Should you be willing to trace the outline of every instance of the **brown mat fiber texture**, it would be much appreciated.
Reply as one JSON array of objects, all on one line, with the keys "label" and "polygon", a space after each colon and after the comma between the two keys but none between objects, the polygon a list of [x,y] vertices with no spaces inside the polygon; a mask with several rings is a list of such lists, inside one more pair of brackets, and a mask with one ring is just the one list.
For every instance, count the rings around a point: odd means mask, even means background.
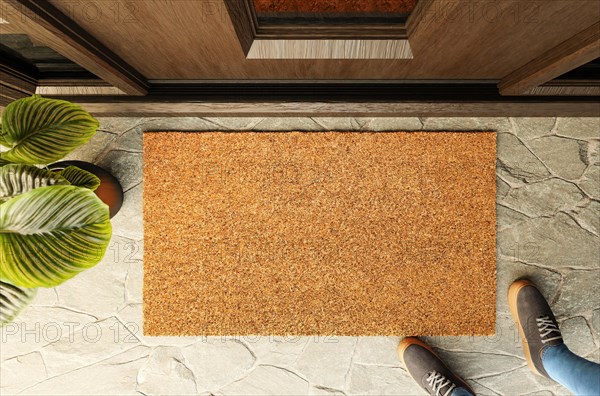
[{"label": "brown mat fiber texture", "polygon": [[145,225],[144,332],[149,335],[489,335],[495,331],[495,133],[426,132],[358,133],[348,132],[300,133],[149,132],[144,134],[144,219]]}]

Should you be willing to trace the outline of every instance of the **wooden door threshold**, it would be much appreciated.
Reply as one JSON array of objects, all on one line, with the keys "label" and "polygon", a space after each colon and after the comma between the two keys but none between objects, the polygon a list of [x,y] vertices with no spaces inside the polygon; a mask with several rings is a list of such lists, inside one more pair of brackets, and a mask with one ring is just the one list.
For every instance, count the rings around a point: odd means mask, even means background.
[{"label": "wooden door threshold", "polygon": [[203,82],[199,83],[151,83],[148,96],[58,96],[63,99],[79,103],[98,116],[270,116],[350,116],[395,117],[415,116],[430,117],[485,117],[518,116],[538,117],[545,116],[600,116],[599,96],[501,96],[498,92],[496,82],[466,83],[348,82]]}]

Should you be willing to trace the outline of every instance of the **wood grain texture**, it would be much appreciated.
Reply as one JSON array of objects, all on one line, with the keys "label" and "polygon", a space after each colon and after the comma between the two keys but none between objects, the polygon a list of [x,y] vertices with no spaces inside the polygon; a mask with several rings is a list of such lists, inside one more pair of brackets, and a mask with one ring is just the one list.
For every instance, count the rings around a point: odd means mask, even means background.
[{"label": "wood grain texture", "polygon": [[224,6],[236,33],[243,51],[244,55],[247,55],[257,35],[258,21],[255,13],[251,7],[249,1],[245,0],[224,0]]},{"label": "wood grain texture", "polygon": [[600,108],[597,100],[582,101],[547,102],[543,100],[530,102],[423,102],[403,102],[399,103],[379,102],[270,102],[257,101],[244,103],[227,101],[214,102],[198,101],[193,102],[184,100],[168,101],[161,100],[142,102],[135,102],[120,100],[116,96],[109,101],[105,98],[62,97],[81,105],[96,116],[141,116],[173,117],[181,116],[270,117],[311,117],[316,116],[339,117],[501,117],[509,116],[518,117],[548,117],[552,116],[573,117],[600,117]]},{"label": "wood grain texture", "polygon": [[5,83],[0,82],[0,110],[3,110],[3,107],[15,100],[23,98],[31,95],[31,93],[22,91],[23,90],[16,89],[12,86],[3,84]]},{"label": "wood grain texture", "polygon": [[554,80],[542,85],[529,89],[525,95],[538,96],[594,96],[600,98],[600,81],[585,81],[581,82],[573,81],[558,81]]},{"label": "wood grain texture", "polygon": [[[7,21],[0,21],[0,34],[23,34],[25,33],[22,28],[15,24],[14,23],[12,24]],[[0,1],[0,12],[4,13],[3,2],[3,1],[4,0]]]},{"label": "wood grain texture", "polygon": [[91,18],[86,16],[85,2],[75,3],[70,0],[48,0],[54,5],[72,17],[77,23],[149,79],[457,79],[499,79],[580,31],[582,26],[589,26],[600,20],[600,11],[596,0],[555,0],[547,2],[515,0],[464,2],[449,0],[433,0],[422,18],[428,24],[422,28],[417,27],[410,38],[414,60],[250,60],[246,58],[223,0],[200,2],[192,0],[167,0],[145,1],[116,0],[108,2],[93,2],[100,12],[94,13]]},{"label": "wood grain texture", "polygon": [[434,19],[435,13],[435,9],[432,8],[434,4],[435,0],[419,0],[416,4],[410,15],[407,20],[406,24],[406,28],[408,37],[412,37],[417,28],[422,29],[428,29],[427,25]]},{"label": "wood grain texture", "polygon": [[495,280],[496,244],[495,200],[496,134],[492,132],[420,132],[408,133],[296,132],[182,133],[148,132],[144,134],[144,334],[149,335],[340,335],[356,336],[385,335],[489,335],[495,332],[496,288]]},{"label": "wood grain texture", "polygon": [[501,95],[516,95],[527,94],[530,90],[563,74],[600,57],[600,22],[597,22],[570,38],[529,62],[502,79],[498,85]]},{"label": "wood grain texture", "polygon": [[408,59],[412,58],[409,45],[406,41],[406,31],[404,24],[392,23],[383,23],[362,25],[356,24],[334,24],[323,22],[290,24],[286,23],[260,23],[251,0],[224,0],[227,11],[230,16],[240,43],[247,59]]},{"label": "wood grain texture", "polygon": [[40,95],[49,96],[79,96],[83,95],[96,96],[112,96],[125,95],[127,94],[115,87],[105,86],[98,86],[74,85],[70,86],[60,85],[39,85],[35,92]]},{"label": "wood grain texture", "polygon": [[247,56],[248,59],[412,59],[413,55],[408,40],[330,40],[326,39],[316,40],[266,40],[254,39]]},{"label": "wood grain texture", "polygon": [[377,22],[359,23],[355,20],[354,22],[334,23],[325,19],[315,18],[310,22],[301,19],[290,17],[287,22],[275,21],[263,18],[261,19],[254,9],[253,0],[223,0],[237,32],[238,28],[239,18],[245,18],[249,24],[240,24],[241,28],[251,24],[251,32],[255,39],[386,39],[407,39],[405,23],[396,18],[392,21],[381,17]]},{"label": "wood grain texture", "polygon": [[0,51],[0,104],[5,105],[17,99],[29,96],[35,93],[38,82],[38,72],[37,68],[10,54]]},{"label": "wood grain texture", "polygon": [[3,0],[1,5],[4,18],[12,25],[17,26],[24,32],[47,45],[59,53],[110,83],[131,95],[143,95],[147,93],[148,86],[145,78],[113,52],[62,12],[47,2],[36,2],[32,0]]}]

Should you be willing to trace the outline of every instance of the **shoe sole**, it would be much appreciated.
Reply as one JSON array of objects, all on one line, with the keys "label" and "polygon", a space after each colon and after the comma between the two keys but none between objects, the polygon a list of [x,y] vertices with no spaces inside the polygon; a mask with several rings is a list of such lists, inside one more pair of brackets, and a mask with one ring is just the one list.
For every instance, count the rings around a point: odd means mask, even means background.
[{"label": "shoe sole", "polygon": [[[403,357],[405,351],[409,346],[414,345],[418,345],[424,348],[429,351],[440,360],[445,367],[457,378],[461,378],[452,371],[439,356],[435,353],[431,347],[417,338],[413,337],[405,337],[399,344],[397,350],[399,357],[403,364],[405,368],[407,367]],[[475,393],[471,387],[463,379],[464,388],[472,394],[475,395]]]},{"label": "shoe sole", "polygon": [[536,374],[545,377],[545,376],[538,371],[533,362],[526,337],[524,333],[523,327],[518,316],[517,301],[518,294],[521,289],[527,286],[531,286],[535,287],[532,282],[525,280],[520,280],[512,283],[508,291],[508,304],[512,315],[518,327],[522,342],[523,349],[526,360],[531,370]]}]

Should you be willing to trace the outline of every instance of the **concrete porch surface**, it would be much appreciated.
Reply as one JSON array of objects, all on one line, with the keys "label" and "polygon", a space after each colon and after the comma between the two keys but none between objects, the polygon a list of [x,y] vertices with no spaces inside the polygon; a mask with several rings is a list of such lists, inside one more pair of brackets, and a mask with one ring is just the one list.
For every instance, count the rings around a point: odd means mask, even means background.
[{"label": "concrete porch surface", "polygon": [[568,395],[567,390],[530,372],[524,359],[518,333],[508,310],[505,290],[514,279],[526,276],[533,280],[549,300],[559,320],[567,345],[575,352],[597,362],[600,355],[600,118],[183,118],[102,118],[101,129],[90,143],[68,157],[94,162],[113,172],[121,181],[126,192],[124,207],[113,220],[114,236],[103,262],[57,288],[40,291],[32,305],[15,322],[2,329],[0,377],[0,392],[4,395],[288,395],[421,395],[422,391],[405,372],[395,353],[400,337],[143,337],[142,328],[143,231],[142,226],[142,131],[266,131],[289,130],[315,131],[492,130],[498,131],[497,194],[497,335],[490,337],[437,337],[426,339],[481,395]]}]

